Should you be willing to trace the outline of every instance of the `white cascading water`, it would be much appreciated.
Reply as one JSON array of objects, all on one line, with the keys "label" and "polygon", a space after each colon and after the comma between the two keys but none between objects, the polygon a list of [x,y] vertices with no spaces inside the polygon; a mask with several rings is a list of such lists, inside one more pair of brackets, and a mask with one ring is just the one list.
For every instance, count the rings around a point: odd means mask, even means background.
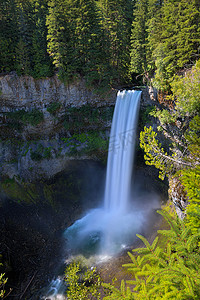
[{"label": "white cascading water", "polygon": [[[139,105],[141,95],[141,91],[127,90],[118,92],[112,124],[110,137],[106,179],[104,202],[103,207],[94,209],[82,218],[76,221],[73,225],[66,229],[64,234],[68,244],[68,249],[77,254],[82,253],[87,255],[96,254],[100,259],[115,254],[132,242],[136,234],[140,228],[144,220],[144,214],[134,206],[134,201],[130,204],[131,179],[134,156],[135,142],[135,136],[137,124]],[[60,279],[52,281],[49,290],[52,292],[47,294],[49,296],[41,299],[66,299],[65,295],[60,295],[59,290],[63,287]]]},{"label": "white cascading water", "polygon": [[124,91],[118,93],[112,124],[107,167],[105,194],[104,205],[106,210],[111,211],[117,210],[123,213],[127,210],[128,206],[128,202],[130,198],[130,189],[132,169],[134,156],[135,144],[135,134],[137,126],[137,118],[138,114],[139,102],[141,95],[141,91],[128,91],[124,90]]},{"label": "white cascading water", "polygon": [[[119,251],[124,247],[132,240],[134,235],[139,228],[142,216],[140,212],[136,212],[129,206],[131,178],[133,164],[135,144],[135,136],[141,91],[125,90],[118,92],[112,124],[109,146],[109,151],[107,167],[106,181],[104,201],[103,207],[92,210],[81,219],[77,221],[65,231],[65,235],[68,241],[68,245],[72,250],[88,254],[91,250],[97,254],[108,255],[112,255]],[[137,217],[134,216],[132,212],[137,213]]]}]

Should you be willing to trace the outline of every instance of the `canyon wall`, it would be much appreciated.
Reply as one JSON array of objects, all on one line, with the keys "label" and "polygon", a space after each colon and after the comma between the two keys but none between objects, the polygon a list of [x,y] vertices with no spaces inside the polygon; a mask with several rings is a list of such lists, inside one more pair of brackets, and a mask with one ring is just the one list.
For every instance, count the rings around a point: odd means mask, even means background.
[{"label": "canyon wall", "polygon": [[[0,163],[1,185],[1,197],[4,192],[11,198],[17,197],[16,192],[20,186],[24,189],[26,198],[28,189],[26,185],[30,185],[35,182],[49,180],[53,178],[58,174],[69,171],[75,160],[85,160],[89,159],[107,161],[108,143],[113,111],[116,99],[117,90],[112,89],[100,94],[86,87],[84,81],[79,81],[66,85],[55,76],[51,78],[41,79],[37,80],[28,76],[17,76],[15,73],[0,77]],[[141,111],[147,107],[155,104],[156,96],[155,91],[151,88],[142,88]]]}]

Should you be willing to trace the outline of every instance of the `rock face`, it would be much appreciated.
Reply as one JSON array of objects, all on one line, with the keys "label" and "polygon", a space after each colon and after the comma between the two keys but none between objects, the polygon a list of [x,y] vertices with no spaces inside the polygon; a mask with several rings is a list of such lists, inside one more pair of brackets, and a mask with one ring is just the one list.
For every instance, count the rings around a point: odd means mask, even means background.
[{"label": "rock face", "polygon": [[[40,124],[35,124],[38,126],[30,126],[30,124],[23,129],[23,133],[19,134],[26,139],[31,135],[37,134],[40,138],[44,137],[45,139],[57,135],[55,134],[60,128],[58,119],[61,119],[67,111],[69,107],[80,107],[84,105],[91,105],[97,107],[108,105],[114,105],[116,96],[116,92],[112,91],[103,97],[93,92],[85,86],[84,82],[80,81],[69,85],[63,83],[55,76],[51,78],[41,79],[37,80],[29,76],[18,76],[14,74],[0,77],[0,120],[1,124],[6,123],[6,113],[16,111],[23,110],[27,112],[30,111],[40,111],[43,115],[43,122]],[[56,116],[48,112],[48,108],[54,103],[59,103],[59,109]]]},{"label": "rock face", "polygon": [[[17,76],[15,73],[0,77],[0,173],[2,178],[17,181],[17,186],[24,185],[21,181],[29,183],[53,178],[57,174],[70,169],[71,161],[78,160],[107,158],[107,147],[113,112],[116,99],[117,90],[111,90],[102,96],[87,88],[82,80],[69,85],[65,85],[55,76],[51,78],[41,79],[37,80],[29,76]],[[141,104],[142,110],[151,105],[155,105],[155,95],[148,87],[143,89]],[[88,140],[84,136],[88,135]]]},{"label": "rock face", "polygon": [[[20,77],[15,74],[0,77],[0,87],[1,93],[0,97],[1,105],[2,109],[6,109],[13,106],[13,109],[21,109],[23,108],[27,110],[35,108],[40,109],[45,109],[49,103],[59,101],[62,105],[67,106],[72,105],[77,107],[81,106],[87,103],[94,103],[101,106],[103,101],[105,106],[105,99],[102,97],[96,94],[86,87],[83,81],[79,81],[70,85],[66,85],[62,82],[55,76],[50,78],[42,79],[37,80],[29,76],[20,76]],[[108,103],[113,104],[115,101],[116,92],[112,91],[106,99]]]},{"label": "rock face", "polygon": [[177,214],[181,220],[182,219],[185,217],[185,210],[188,204],[188,198],[186,193],[180,181],[177,177],[176,177],[169,179],[169,194],[172,201],[175,207]]},{"label": "rock face", "polygon": [[[70,85],[65,85],[55,76],[51,78],[41,79],[37,80],[28,76],[22,76],[20,77],[15,74],[0,76],[0,142],[1,146],[0,151],[0,167],[1,175],[11,178],[16,177],[20,177],[27,181],[32,181],[44,178],[50,178],[56,174],[66,169],[69,161],[77,158],[77,152],[84,147],[86,143],[82,142],[77,145],[72,142],[74,134],[80,134],[84,131],[105,131],[101,134],[104,139],[109,131],[111,123],[111,115],[108,109],[114,105],[117,91],[111,90],[107,95],[101,96],[88,89],[82,81],[77,82]],[[78,159],[84,159],[92,156],[84,152],[79,155]],[[68,137],[70,142],[66,141]],[[76,151],[73,151],[76,146]]]}]

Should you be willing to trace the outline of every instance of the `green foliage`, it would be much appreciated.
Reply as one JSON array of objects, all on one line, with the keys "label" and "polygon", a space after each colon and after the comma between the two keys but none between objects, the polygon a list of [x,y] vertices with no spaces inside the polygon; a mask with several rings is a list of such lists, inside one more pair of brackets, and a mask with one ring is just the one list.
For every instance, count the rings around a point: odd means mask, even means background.
[{"label": "green foliage", "polygon": [[144,131],[140,133],[140,147],[144,150],[145,154],[144,156],[146,164],[149,165],[153,165],[160,170],[159,173],[159,178],[164,179],[164,178],[166,174],[170,174],[173,170],[173,160],[175,163],[175,159],[171,158],[170,157],[166,151],[161,147],[161,143],[159,143],[156,137],[157,137],[157,133],[155,132],[151,126],[149,128],[145,127],[144,126]]},{"label": "green foliage", "polygon": [[200,151],[200,134],[199,130],[200,126],[200,115],[197,115],[191,119],[189,124],[189,128],[187,130],[184,135],[190,155],[187,158],[187,160],[195,164],[194,165],[194,166],[198,165],[200,162],[199,163]]},{"label": "green foliage", "polygon": [[58,71],[59,76],[64,80],[74,80],[84,77],[89,86],[107,86],[130,82],[130,70],[133,76],[142,75],[148,82],[155,73],[154,83],[160,90],[168,90],[174,74],[193,65],[198,57],[199,41],[199,18],[200,20],[198,1],[176,0],[165,1],[161,0],[108,0],[26,0],[2,0],[0,6],[0,72],[9,72],[15,70],[19,75],[24,74],[39,78],[53,75],[53,70]]},{"label": "green foliage", "polygon": [[100,279],[97,273],[95,268],[82,268],[79,262],[78,263],[74,262],[67,266],[66,270],[65,271],[65,280],[68,286],[67,291],[67,299],[72,300],[77,300],[100,299],[100,294],[99,290],[100,286]]},{"label": "green foliage", "polygon": [[133,72],[144,75],[147,71],[147,59],[146,55],[147,55],[147,29],[148,7],[148,2],[147,0],[144,0],[140,1],[136,1],[135,6],[133,11],[133,15],[134,19],[132,25],[131,46],[131,50],[130,54],[131,58],[131,72]]},{"label": "green foliage", "polygon": [[51,153],[52,147],[45,147],[41,144],[37,145],[37,147],[36,151],[33,151],[31,148],[30,151],[30,155],[32,160],[36,161],[40,161],[44,159],[50,159],[51,157]]},{"label": "green foliage", "polygon": [[104,40],[105,56],[103,59],[105,62],[104,66],[104,71],[105,75],[109,76],[111,84],[116,84],[116,82],[127,81],[129,76],[128,72],[128,68],[130,61],[129,53],[130,45],[131,26],[132,18],[132,9],[133,5],[132,1],[128,0],[109,0],[111,1],[103,0],[98,0],[97,3],[99,10],[100,19],[100,23],[102,27]]},{"label": "green foliage", "polygon": [[14,68],[15,62],[15,48],[17,40],[17,33],[16,12],[15,1],[13,0],[2,0],[0,3],[0,72],[9,72],[16,68]]},{"label": "green foliage", "polygon": [[6,178],[8,179],[3,180],[0,185],[5,194],[11,199],[12,199],[15,201],[19,202],[21,201],[27,203],[34,203],[35,201],[35,200],[32,194],[33,192],[29,186],[29,190],[28,191],[26,187],[21,181],[21,184],[14,179],[16,178],[9,179],[11,178]]},{"label": "green foliage", "polygon": [[159,119],[161,125],[174,123],[175,122],[177,117],[176,114],[171,112],[166,109],[158,110],[160,109],[155,109],[150,112],[150,115],[156,118],[160,118]]},{"label": "green foliage", "polygon": [[33,111],[28,111],[28,112],[23,109],[21,110],[10,112],[6,114],[7,116],[11,121],[12,122],[17,122],[16,125],[16,126],[24,125],[31,124],[29,125],[35,126],[42,122],[44,117],[42,112],[36,109],[32,110]]},{"label": "green foliage", "polygon": [[[172,84],[172,90],[174,94],[170,97],[175,100],[175,109],[170,109],[156,110],[151,113],[154,117],[157,117],[164,134],[170,142],[166,153],[158,141],[159,139],[157,133],[151,128],[144,128],[144,131],[140,135],[141,148],[145,151],[145,155],[146,163],[156,166],[160,170],[162,176],[166,174],[170,178],[172,174],[179,179],[182,184],[188,198],[188,204],[185,211],[186,212],[186,216],[184,220],[186,229],[190,231],[194,236],[199,233],[200,227],[200,157],[200,117],[199,112],[200,102],[199,93],[200,95],[199,74],[200,65],[198,61],[194,67],[183,76],[175,78]],[[187,271],[189,276],[191,276],[191,270],[185,269],[185,275]],[[191,289],[193,284],[187,279],[188,285]],[[186,294],[184,298],[180,298],[186,299],[190,297]],[[192,299],[196,299],[193,294]],[[182,266],[182,261],[180,261],[180,265]],[[171,240],[173,236],[169,239]]]},{"label": "green foliage", "polygon": [[[4,299],[5,293],[5,285],[7,282],[8,278],[5,278],[5,273],[0,273],[0,298],[3,299]],[[2,262],[1,264],[0,262],[0,266],[3,266]],[[0,256],[1,258],[1,254]]]},{"label": "green foliage", "polygon": [[200,230],[200,168],[198,165],[196,168],[190,169],[186,169],[182,170],[179,174],[179,178],[183,185],[188,197],[189,197],[189,202],[190,202],[186,210],[187,214],[186,219],[185,218],[186,225],[190,227],[193,233],[199,232],[197,231]]},{"label": "green foliage", "polygon": [[20,75],[22,74],[31,75],[37,78],[52,76],[52,65],[49,57],[47,53],[47,44],[46,37],[47,33],[46,24],[46,16],[48,12],[47,0],[29,0],[25,1],[21,0],[2,0],[0,6],[0,66],[0,72],[9,72],[15,70]]},{"label": "green foliage", "polygon": [[[133,291],[131,292],[122,281],[121,291],[111,287],[110,288],[112,292],[111,296],[104,299],[142,299],[148,300],[157,299],[199,299],[200,295],[200,279],[199,270],[200,256],[198,244],[200,237],[200,233],[192,234],[190,229],[185,227],[183,221],[174,218],[166,212],[162,211],[157,211],[163,216],[170,226],[170,230],[159,230],[158,233],[164,235],[167,241],[163,249],[158,246],[158,237],[156,237],[151,246],[145,237],[137,235],[144,243],[146,247],[135,249],[128,253],[132,262],[124,265],[131,273],[135,278],[135,280],[127,280],[126,282],[129,286],[133,285]],[[135,256],[135,252],[139,253],[140,255]],[[131,297],[128,298],[128,292]]]},{"label": "green foliage", "polygon": [[168,140],[168,151],[165,151],[158,141],[157,133],[151,128],[144,128],[144,131],[140,133],[140,146],[144,151],[147,164],[155,165],[155,167],[161,170],[162,177],[164,174],[171,175],[177,171],[184,168],[196,168],[200,163],[199,159],[200,151],[200,138],[199,133],[200,121],[199,110],[200,100],[199,96],[200,92],[199,77],[199,61],[192,69],[192,70],[183,77],[176,78],[172,85],[172,89],[174,93],[172,97],[175,99],[175,109],[161,109],[163,110],[156,109],[150,113],[152,116],[157,117],[160,123],[160,127],[157,128],[162,130],[165,136]]},{"label": "green foliage", "polygon": [[28,123],[32,125],[32,126],[36,126],[37,125],[43,121],[43,113],[41,111],[34,109],[36,110],[33,110],[24,114],[24,118],[23,116],[22,121],[26,124]]},{"label": "green foliage", "polygon": [[136,72],[136,74],[143,75],[143,80],[148,81],[154,76],[153,82],[154,86],[160,90],[165,91],[170,90],[170,85],[173,79],[174,74],[176,74],[181,70],[192,67],[193,65],[199,57],[199,45],[200,37],[199,24],[200,16],[198,3],[194,0],[188,2],[187,0],[171,0],[167,1],[159,0],[136,0],[133,12],[134,19],[132,25],[131,48],[131,65],[130,63],[131,72]]},{"label": "green foliage", "polygon": [[69,148],[70,154],[73,155],[91,154],[94,153],[99,152],[99,156],[102,153],[107,152],[108,146],[108,139],[106,139],[99,134],[99,133],[90,131],[92,132],[82,133],[78,134],[78,133],[73,134],[72,137],[68,138],[62,138],[62,140],[66,143]]},{"label": "green foliage", "polygon": [[56,1],[52,0],[49,4],[50,8],[47,20],[48,34],[47,38],[48,40],[48,50],[53,59],[53,63],[59,71],[60,78],[70,80],[78,78],[82,76],[88,77],[89,82],[94,82],[100,80],[99,72],[103,68],[101,67],[103,55],[102,38],[95,1],[93,0],[74,1],[68,0],[64,0]]},{"label": "green foliage", "polygon": [[47,108],[47,110],[50,114],[55,115],[56,113],[59,109],[61,105],[61,103],[57,102],[52,102]]},{"label": "green foliage", "polygon": [[102,283],[102,286],[105,288],[108,295],[103,298],[105,300],[117,300],[115,299],[121,300],[125,299],[126,300],[133,300],[135,299],[134,295],[131,291],[129,287],[126,287],[125,282],[123,279],[121,282],[120,290],[119,290],[112,285],[110,284]]},{"label": "green foliage", "polygon": [[68,107],[67,112],[64,117],[63,125],[65,129],[69,131],[73,134],[79,132],[77,133],[85,132],[85,127],[97,128],[101,129],[102,126],[105,121],[111,121],[112,119],[113,111],[114,107],[104,107],[96,108],[89,104],[87,104],[78,108],[74,107]]},{"label": "green foliage", "polygon": [[7,278],[5,278],[5,273],[1,274],[0,275],[0,299],[1,297],[3,300],[5,293],[4,287],[7,281]]},{"label": "green foliage", "polygon": [[185,115],[193,116],[198,113],[200,113],[200,92],[199,94],[200,88],[200,59],[191,70],[186,73],[184,77],[180,77],[176,76],[171,85],[173,94],[176,100],[176,109],[180,114],[182,116],[187,116]]},{"label": "green foliage", "polygon": [[169,1],[164,1],[161,10],[162,15],[160,24],[161,28],[160,38],[158,38],[154,50],[155,62],[157,69],[155,78],[155,82],[160,89],[169,89],[169,84],[171,81],[171,77],[180,69],[191,67],[195,62],[197,56],[198,58],[197,50],[199,46],[200,35],[199,28],[199,19],[200,17],[198,7],[196,4],[195,0],[189,1],[185,0],[177,1],[171,0]]}]

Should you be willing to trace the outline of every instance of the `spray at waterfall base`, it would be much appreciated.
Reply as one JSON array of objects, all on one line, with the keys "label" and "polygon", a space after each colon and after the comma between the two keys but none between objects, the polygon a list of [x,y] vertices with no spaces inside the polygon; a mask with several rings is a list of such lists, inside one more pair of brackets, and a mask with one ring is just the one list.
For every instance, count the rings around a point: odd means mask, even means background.
[{"label": "spray at waterfall base", "polygon": [[[112,124],[109,146],[104,199],[102,206],[91,210],[85,215],[65,230],[64,235],[67,245],[68,257],[81,254],[96,264],[103,261],[125,249],[133,244],[136,237],[136,233],[141,233],[148,223],[149,216],[153,210],[159,207],[159,201],[156,195],[147,191],[146,192],[140,181],[140,189],[137,191],[137,185],[132,187],[132,172],[134,160],[135,143],[140,99],[141,95],[141,91],[124,91],[118,92]],[[47,295],[41,299],[49,299],[53,300],[60,299],[66,299],[64,290],[65,289],[62,278],[53,279],[48,289]]]},{"label": "spray at waterfall base", "polygon": [[127,246],[131,244],[135,237],[136,233],[140,232],[144,223],[150,208],[146,207],[141,210],[136,198],[131,201],[131,188],[132,168],[134,160],[135,143],[138,118],[139,106],[141,95],[141,91],[119,91],[117,97],[110,136],[108,158],[104,202],[103,207],[94,209],[82,218],[76,221],[73,225],[66,229],[65,234],[69,251],[73,254],[83,254],[88,257],[93,254],[100,255],[114,255]]}]

